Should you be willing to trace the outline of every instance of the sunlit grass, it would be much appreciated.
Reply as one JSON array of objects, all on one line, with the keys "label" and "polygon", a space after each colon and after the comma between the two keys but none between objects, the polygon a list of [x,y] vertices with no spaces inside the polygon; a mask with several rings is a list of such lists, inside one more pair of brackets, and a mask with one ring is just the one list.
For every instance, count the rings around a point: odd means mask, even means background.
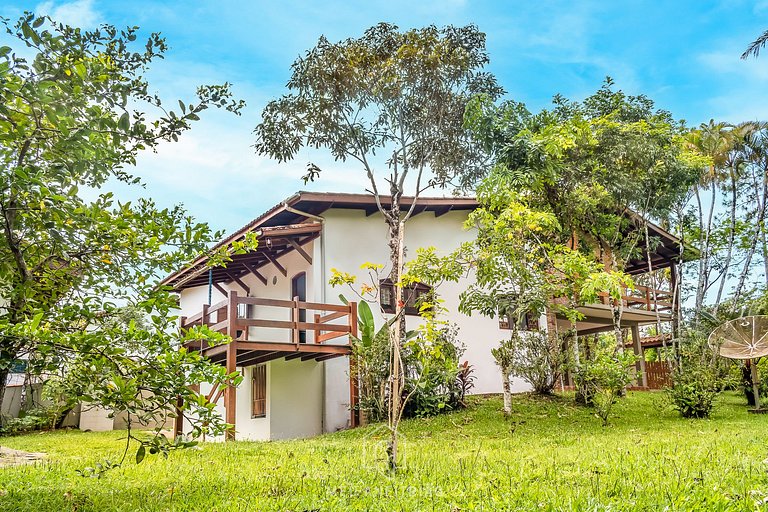
[{"label": "sunlit grass", "polygon": [[588,409],[574,406],[570,397],[542,400],[524,396],[515,397],[512,417],[502,417],[499,398],[476,399],[468,411],[405,423],[402,429],[404,468],[396,477],[384,472],[383,429],[375,425],[300,442],[205,444],[200,448],[172,454],[168,460],[151,456],[138,466],[129,458],[124,465],[99,479],[79,477],[74,471],[104,459],[119,460],[122,450],[121,433],[47,433],[0,439],[0,444],[16,449],[47,452],[48,460],[35,466],[0,469],[0,509],[9,511],[88,510],[201,510],[231,511],[254,510],[529,510],[750,510],[760,509],[768,491],[768,417],[748,415],[742,399],[733,393],[723,397],[711,420],[684,420],[662,405],[662,393],[632,393],[618,405],[612,424],[604,429]]}]

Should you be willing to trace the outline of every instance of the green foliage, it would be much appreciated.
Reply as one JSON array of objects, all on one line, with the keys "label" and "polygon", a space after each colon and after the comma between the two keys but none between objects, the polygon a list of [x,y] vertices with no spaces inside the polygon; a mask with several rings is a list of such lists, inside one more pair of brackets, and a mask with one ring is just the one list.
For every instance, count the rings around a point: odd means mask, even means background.
[{"label": "green foliage", "polygon": [[708,344],[705,336],[689,331],[681,343],[681,352],[679,361],[672,374],[672,385],[668,390],[668,394],[674,408],[685,418],[709,418],[715,405],[715,400],[723,387],[728,363],[714,353]]},{"label": "green foliage", "polygon": [[[27,13],[15,22],[5,19],[1,21],[15,48],[0,50],[0,225],[0,285],[3,307],[0,313],[0,384],[5,382],[9,367],[19,358],[25,358],[33,375],[61,377],[59,393],[68,401],[77,398],[128,414],[129,424],[141,424],[175,415],[177,399],[193,424],[195,433],[220,431],[226,426],[205,398],[187,388],[190,382],[237,383],[236,376],[229,376],[198,355],[178,348],[184,341],[177,333],[177,299],[167,288],[157,286],[158,280],[208,250],[209,244],[220,237],[205,224],[194,222],[181,207],[161,208],[148,198],[122,202],[107,189],[117,184],[140,185],[139,179],[127,172],[142,151],[156,149],[163,141],[174,141],[191,127],[205,109],[215,106],[238,114],[244,103],[233,99],[228,84],[199,87],[195,102],[180,102],[176,112],[151,93],[144,74],[167,50],[164,38],[152,33],[144,45],[138,39],[138,26],[119,30],[107,24],[89,32]],[[248,249],[254,240],[244,239],[212,255],[215,262],[226,263],[231,255]],[[217,343],[228,341],[209,331],[197,330],[187,335]]]},{"label": "green foliage", "polygon": [[[457,328],[445,325],[432,331],[428,336],[418,331],[409,332],[402,353],[405,381],[403,392],[405,398],[404,417],[425,417],[463,407],[466,392],[471,388],[471,375],[466,368],[459,365],[461,350],[456,340]],[[389,327],[385,325],[376,332],[371,344],[355,343],[353,348],[357,363],[356,373],[360,379],[360,409],[369,421],[381,421],[387,418],[388,389],[386,384],[390,374]]]},{"label": "green foliage", "polygon": [[59,417],[59,411],[56,407],[39,406],[28,411],[21,412],[17,418],[8,418],[0,428],[0,436],[11,436],[38,430],[44,430],[54,428],[55,424]]},{"label": "green foliage", "polygon": [[[474,94],[485,94],[494,99],[502,92],[492,75],[481,71],[489,60],[485,45],[485,35],[474,26],[438,28],[434,26],[401,31],[394,25],[381,23],[369,29],[360,37],[333,43],[322,37],[315,46],[294,62],[287,86],[291,92],[269,103],[264,109],[261,122],[255,130],[257,151],[280,161],[293,159],[301,147],[327,148],[336,160],[353,159],[360,162],[371,181],[376,163],[374,155],[385,155],[393,189],[402,193],[403,179],[411,168],[420,174],[426,167],[432,171],[434,184],[444,184],[458,177],[462,183],[471,183],[484,172],[483,155],[466,135],[462,120],[467,103]],[[305,181],[313,180],[322,172],[316,165],[309,165]]]},{"label": "green foliage", "polygon": [[623,394],[626,387],[631,383],[633,378],[631,370],[635,362],[635,356],[627,352],[617,352],[606,348],[602,350],[592,359],[582,364],[578,369],[574,376],[579,392],[585,399],[587,403],[594,406],[596,416],[601,420],[603,426],[607,426],[614,406],[619,397]]},{"label": "green foliage", "polygon": [[466,382],[462,383],[458,376],[464,371],[460,366],[459,359],[463,351],[457,339],[458,329],[455,325],[439,325],[433,332],[427,333],[422,331],[407,342],[404,348],[404,366],[406,374],[406,382],[404,390],[408,397],[404,411],[405,417],[427,417],[461,408],[464,400]]},{"label": "green foliage", "polygon": [[621,270],[623,262],[636,255],[642,230],[632,229],[639,221],[625,215],[629,208],[646,217],[665,217],[673,206],[679,202],[696,180],[698,167],[682,137],[684,126],[672,120],[669,113],[655,109],[653,102],[645,96],[628,96],[614,89],[612,80],[608,79],[602,88],[581,102],[570,102],[557,95],[552,109],[533,115],[520,104],[508,103],[496,106],[483,98],[471,104],[467,114],[467,125],[472,127],[476,137],[491,148],[498,171],[504,173],[517,190],[526,190],[532,207],[551,212],[567,236],[573,234],[603,252],[610,251],[616,261],[614,270]]},{"label": "green foliage", "polygon": [[509,339],[501,342],[499,347],[492,349],[492,353],[500,367],[507,368],[512,376],[520,377],[532,386],[535,393],[542,395],[549,395],[559,381],[565,362],[565,355],[562,350],[562,340],[557,337],[541,331],[521,332],[513,330]]},{"label": "green foliage", "polygon": [[675,409],[685,418],[709,418],[714,407],[716,398],[719,393],[717,382],[709,368],[703,366],[686,366],[676,369],[673,375],[673,383],[668,391],[670,399]]}]

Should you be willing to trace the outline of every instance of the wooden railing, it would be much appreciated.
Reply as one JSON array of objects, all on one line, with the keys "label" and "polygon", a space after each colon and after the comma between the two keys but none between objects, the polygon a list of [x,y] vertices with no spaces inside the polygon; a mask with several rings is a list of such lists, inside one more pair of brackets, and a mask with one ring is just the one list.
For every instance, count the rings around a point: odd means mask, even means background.
[{"label": "wooden railing", "polygon": [[651,389],[663,389],[672,385],[671,372],[668,363],[663,361],[657,361],[653,362],[646,362],[645,364],[648,387]]},{"label": "wooden railing", "polygon": [[[654,298],[654,289],[649,287],[636,285],[634,291],[625,289],[621,299],[625,308],[636,309],[640,309],[650,311],[671,312],[673,308],[673,295],[671,291],[656,289]],[[604,305],[609,303],[609,297],[607,293],[600,293],[601,301]]]},{"label": "wooden railing", "polygon": [[[181,317],[181,330],[195,326],[206,325],[212,330],[230,335],[234,340],[284,343],[288,342],[296,344],[303,343],[323,344],[331,340],[350,335],[357,336],[357,303],[351,302],[347,305],[330,304],[301,301],[296,297],[292,300],[273,299],[239,296],[236,291],[230,291],[227,299],[211,305],[203,305],[201,312],[189,317]],[[247,313],[258,308],[270,311],[274,314],[266,316],[284,316],[286,319],[274,318],[258,318]],[[270,330],[272,334],[285,333],[286,340],[276,340],[271,336],[260,336]],[[254,338],[249,337],[252,326],[257,332]],[[308,333],[313,333],[311,340],[306,338]],[[306,333],[302,341],[302,332]],[[312,317],[312,321],[305,320]]]}]

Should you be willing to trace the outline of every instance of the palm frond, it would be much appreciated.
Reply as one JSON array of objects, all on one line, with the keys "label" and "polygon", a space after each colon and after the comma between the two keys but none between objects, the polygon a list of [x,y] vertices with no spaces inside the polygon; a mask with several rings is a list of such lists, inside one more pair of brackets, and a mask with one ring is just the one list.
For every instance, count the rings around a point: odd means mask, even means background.
[{"label": "palm frond", "polygon": [[741,56],[741,59],[746,59],[751,56],[758,57],[761,50],[768,42],[768,30],[760,35],[755,41],[751,43]]}]

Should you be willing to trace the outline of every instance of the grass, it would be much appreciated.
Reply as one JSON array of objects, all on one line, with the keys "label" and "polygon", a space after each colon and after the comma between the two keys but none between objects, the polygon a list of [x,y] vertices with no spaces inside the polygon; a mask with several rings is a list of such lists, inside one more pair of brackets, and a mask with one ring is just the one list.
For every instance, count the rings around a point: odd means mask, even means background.
[{"label": "grass", "polygon": [[242,442],[209,445],[173,454],[168,459],[149,457],[138,466],[131,460],[99,479],[79,477],[74,471],[104,459],[118,460],[121,452],[120,432],[96,433],[65,432],[34,434],[0,440],[0,444],[17,449],[48,452],[48,460],[35,466],[0,469],[0,511],[97,511],[396,510],[677,510],[757,510],[768,506],[768,416],[748,415],[743,399],[734,394],[724,394],[711,420],[685,420],[662,406],[663,394],[631,392],[617,407],[611,426],[603,428],[589,410],[573,405],[570,397],[538,399],[523,395],[515,397],[511,419],[501,416],[499,398],[476,398],[469,410],[429,419],[407,421],[403,427],[405,469],[394,477],[384,472],[383,429],[377,425],[300,441],[262,443]]}]

